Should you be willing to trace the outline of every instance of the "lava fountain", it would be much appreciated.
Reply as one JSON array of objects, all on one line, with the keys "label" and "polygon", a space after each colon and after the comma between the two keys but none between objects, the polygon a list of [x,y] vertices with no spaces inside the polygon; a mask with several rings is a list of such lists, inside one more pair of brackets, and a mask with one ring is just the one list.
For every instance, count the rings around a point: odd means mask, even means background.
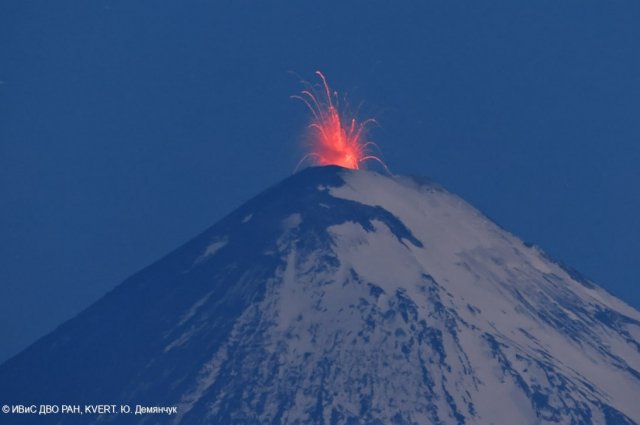
[{"label": "lava fountain", "polygon": [[375,119],[367,119],[359,123],[355,117],[350,118],[346,116],[346,112],[339,109],[339,99],[337,91],[332,92],[323,73],[316,70],[316,74],[320,79],[322,84],[317,87],[305,82],[305,89],[291,97],[302,101],[308,108],[313,116],[309,125],[310,135],[309,152],[301,159],[296,168],[308,161],[316,165],[336,165],[352,169],[360,169],[364,162],[372,160],[377,162],[387,169],[383,161],[377,156],[371,153],[371,149],[377,147],[375,143],[365,140],[366,131],[369,126],[375,123]]}]

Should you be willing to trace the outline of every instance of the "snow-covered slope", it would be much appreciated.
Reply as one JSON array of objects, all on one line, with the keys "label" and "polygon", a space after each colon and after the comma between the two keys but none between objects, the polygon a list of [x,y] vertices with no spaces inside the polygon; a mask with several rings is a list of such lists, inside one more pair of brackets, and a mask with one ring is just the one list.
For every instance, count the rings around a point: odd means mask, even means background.
[{"label": "snow-covered slope", "polygon": [[[127,423],[150,422],[190,424],[204,423],[449,424],[630,424],[640,421],[640,313],[491,222],[470,205],[431,182],[334,167],[309,168],[265,192],[186,245],[131,278],[87,310],[0,367],[0,400],[4,403],[121,403],[178,406],[177,416],[104,415],[94,419]],[[61,423],[87,423],[87,417],[57,416]],[[38,420],[24,415],[21,421]]]}]

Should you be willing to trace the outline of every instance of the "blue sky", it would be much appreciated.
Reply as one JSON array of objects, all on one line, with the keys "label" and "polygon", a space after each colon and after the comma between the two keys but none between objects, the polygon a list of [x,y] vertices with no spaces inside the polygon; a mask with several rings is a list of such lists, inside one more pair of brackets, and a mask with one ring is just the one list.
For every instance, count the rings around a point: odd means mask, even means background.
[{"label": "blue sky", "polygon": [[73,315],[131,274],[166,254],[265,188],[290,174],[301,155],[300,139],[307,117],[304,106],[288,98],[301,88],[293,73],[311,79],[316,68],[324,71],[333,87],[365,102],[364,113],[375,116],[381,125],[372,134],[393,173],[429,176],[466,199],[504,227],[580,271],[632,305],[640,307],[636,269],[640,254],[640,145],[640,2],[626,1],[612,3],[575,1],[411,2],[370,1],[352,2],[162,1],[104,0],[88,2],[4,1],[0,6],[0,211],[0,362]]}]

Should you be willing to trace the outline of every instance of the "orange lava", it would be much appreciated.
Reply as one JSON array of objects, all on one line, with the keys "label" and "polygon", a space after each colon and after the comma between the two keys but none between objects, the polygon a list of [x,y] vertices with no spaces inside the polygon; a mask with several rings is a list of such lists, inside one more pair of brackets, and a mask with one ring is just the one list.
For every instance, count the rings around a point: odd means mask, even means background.
[{"label": "orange lava", "polygon": [[368,151],[376,145],[372,142],[363,141],[368,126],[376,122],[372,119],[367,119],[360,123],[354,118],[349,119],[344,116],[344,112],[338,109],[338,93],[330,91],[326,78],[320,71],[315,71],[323,83],[319,94],[312,85],[307,84],[307,88],[298,95],[292,97],[303,101],[312,113],[312,122],[308,126],[311,132],[310,151],[299,161],[297,169],[304,161],[309,161],[317,165],[336,165],[352,169],[360,169],[363,162],[370,160],[378,161],[386,170],[385,163],[378,157]]}]

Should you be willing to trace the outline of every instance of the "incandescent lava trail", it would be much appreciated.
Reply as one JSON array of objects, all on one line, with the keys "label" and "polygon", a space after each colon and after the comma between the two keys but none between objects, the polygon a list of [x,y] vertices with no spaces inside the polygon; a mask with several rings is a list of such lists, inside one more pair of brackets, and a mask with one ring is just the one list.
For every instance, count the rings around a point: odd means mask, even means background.
[{"label": "incandescent lava trail", "polygon": [[332,92],[323,73],[316,71],[317,76],[321,79],[322,85],[317,88],[309,83],[305,83],[305,88],[299,95],[291,96],[305,103],[312,114],[312,119],[308,127],[310,131],[310,138],[309,151],[300,161],[296,169],[307,160],[316,165],[336,165],[352,169],[360,169],[365,161],[373,160],[378,162],[386,169],[384,162],[377,156],[370,153],[371,148],[377,146],[372,142],[364,140],[368,126],[375,123],[375,119],[369,119],[359,122],[354,118],[345,118],[345,111],[339,110],[339,100],[337,91]]}]

